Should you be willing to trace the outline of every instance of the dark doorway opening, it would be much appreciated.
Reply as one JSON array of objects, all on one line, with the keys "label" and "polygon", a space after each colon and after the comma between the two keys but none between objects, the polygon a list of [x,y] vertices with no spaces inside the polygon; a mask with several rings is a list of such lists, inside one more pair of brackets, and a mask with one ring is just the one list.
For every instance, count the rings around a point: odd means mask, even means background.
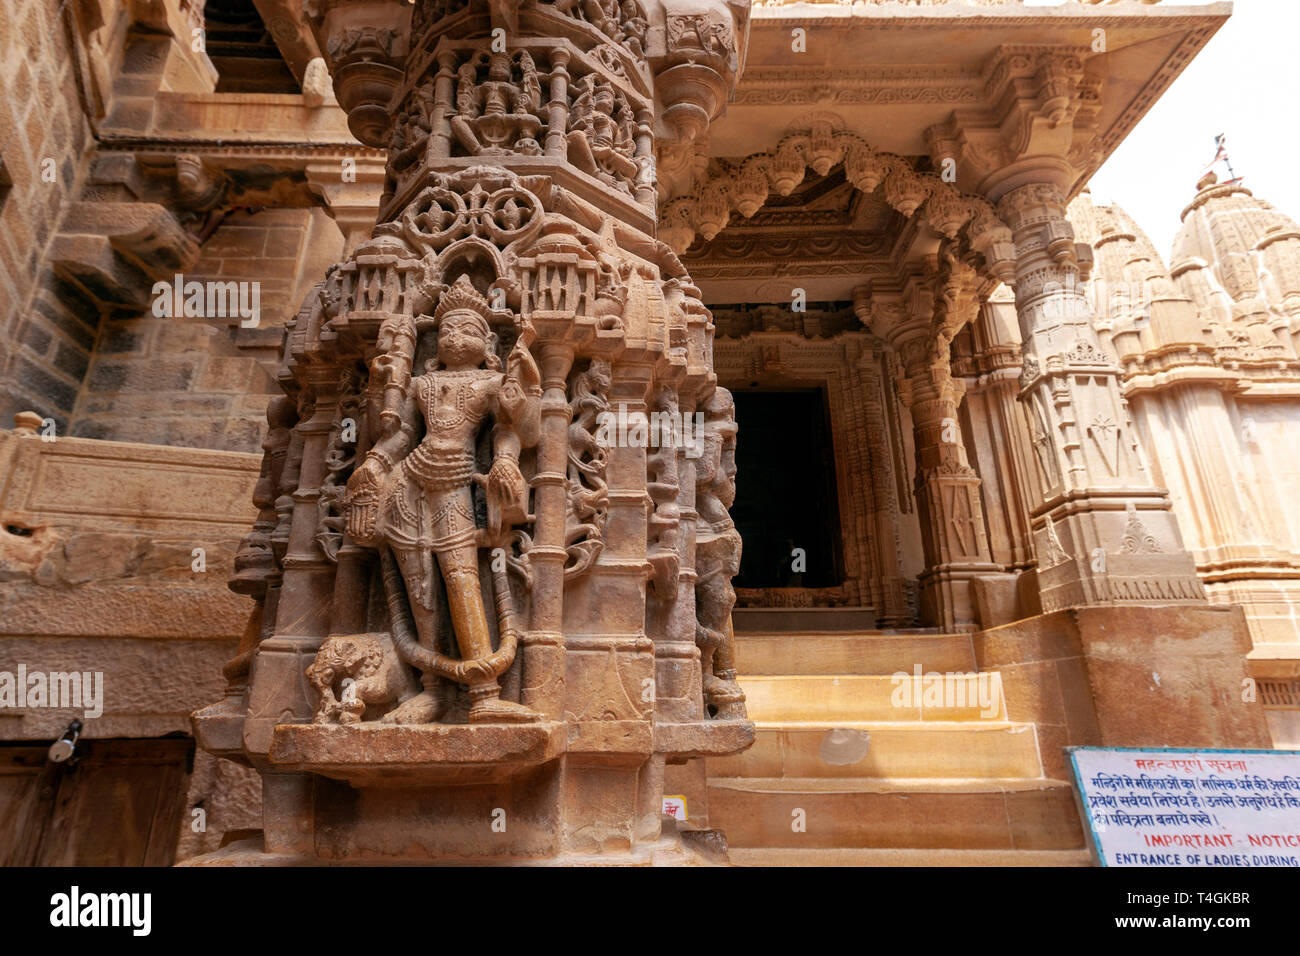
[{"label": "dark doorway opening", "polygon": [[262,18],[254,0],[205,0],[204,10],[205,50],[218,75],[215,93],[300,93],[301,89]]},{"label": "dark doorway opening", "polygon": [[[734,391],[739,432],[736,449],[737,497],[731,513],[743,540],[741,570],[734,583],[739,588],[827,588],[842,584],[842,562],[834,460],[828,411],[823,388]],[[805,570],[795,570],[795,548],[804,549]]]}]

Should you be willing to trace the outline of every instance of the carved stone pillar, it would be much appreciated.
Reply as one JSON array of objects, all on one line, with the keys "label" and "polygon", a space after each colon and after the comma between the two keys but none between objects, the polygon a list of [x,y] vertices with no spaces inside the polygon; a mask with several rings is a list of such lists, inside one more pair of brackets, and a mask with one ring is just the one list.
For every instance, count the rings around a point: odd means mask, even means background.
[{"label": "carved stone pillar", "polygon": [[[973,629],[979,624],[972,584],[976,577],[1001,570],[991,560],[981,500],[979,476],[968,463],[958,412],[965,384],[952,376],[949,354],[950,331],[968,320],[972,310],[979,308],[974,287],[963,286],[963,278],[943,274],[937,281],[938,296],[916,288],[908,301],[890,301],[882,297],[859,296],[859,309],[883,332],[898,355],[901,368],[899,392],[913,419],[916,467],[915,486],[925,554],[925,569],[919,578],[921,619],[947,630]],[[933,301],[933,316],[924,311]]]},{"label": "carved stone pillar", "polygon": [[1026,419],[1019,399],[1019,377],[1023,362],[1017,331],[1013,292],[1002,286],[982,305],[978,319],[971,325],[969,338],[962,341],[963,351],[959,360],[956,356],[959,342],[954,342],[954,373],[959,370],[966,384],[963,421],[969,424],[968,448],[983,479],[986,520],[990,531],[990,556],[1007,571],[1018,572],[1034,566],[1034,555],[1029,515],[1041,497],[1030,461],[1032,454]]},{"label": "carved stone pillar", "polygon": [[[741,542],[727,514],[734,492],[734,415],[712,369],[713,323],[680,261],[655,235],[656,68],[702,67],[722,96],[704,111],[713,119],[734,82],[748,4],[705,3],[694,31],[649,32],[651,18],[636,0],[576,7],[425,0],[315,0],[304,7],[355,135],[388,151],[373,232],[361,216],[367,177],[319,167],[307,172],[348,235],[348,249],[288,327],[279,380],[299,411],[275,502],[270,560],[257,579],[281,581],[272,615],[256,648],[242,715],[227,701],[194,717],[201,745],[256,767],[265,778],[267,852],[319,860],[551,859],[592,854],[629,864],[684,849],[659,827],[665,765],[740,751],[754,740],[731,657],[730,611]],[[660,99],[689,113],[698,87],[673,81]],[[700,65],[672,45],[703,43],[709,62]],[[241,753],[229,744],[239,721]]]},{"label": "carved stone pillar", "polygon": [[860,533],[868,542],[871,551],[869,565],[876,568],[869,581],[878,623],[883,627],[905,626],[909,618],[906,582],[900,562],[898,542],[902,492],[906,489],[900,485],[894,469],[901,466],[901,451],[897,467],[890,437],[893,432],[887,420],[896,414],[885,387],[886,381],[883,371],[885,348],[873,348],[862,352],[855,374],[861,381],[861,414],[864,420],[861,434],[871,477],[869,484],[870,505],[866,522]]},{"label": "carved stone pillar", "polygon": [[1152,481],[1119,381],[1119,371],[1098,343],[1083,285],[1091,260],[1091,248],[1076,244],[1061,189],[1052,183],[1033,183],[1012,189],[999,202],[999,213],[1013,231],[1017,257],[1016,305],[1025,354],[1019,392],[1028,417],[1044,499],[1034,512],[1040,586],[1044,611],[1085,604],[1120,602],[1153,603],[1203,602],[1205,597],[1190,555],[1186,551],[1166,492]]},{"label": "carved stone pillar", "polygon": [[957,184],[996,203],[999,217],[1011,228],[1014,247],[1016,307],[1023,345],[1020,397],[1028,419],[1043,496],[1032,512],[1043,610],[1110,602],[1160,603],[1205,601],[1204,593],[1182,541],[1166,492],[1153,484],[1118,381],[1118,370],[1098,343],[1083,285],[1092,265],[1092,248],[1077,242],[1065,211],[1067,197],[1101,161],[1098,136],[1108,60],[1086,47],[1045,46],[1005,48],[991,68],[985,108],[959,112],[929,131],[932,159],[955,170]]},{"label": "carved stone pillar", "polygon": [[975,575],[997,570],[990,558],[980,494],[980,478],[968,464],[957,411],[963,389],[961,381],[952,377],[946,365],[931,365],[927,344],[914,338],[899,349],[908,373],[902,393],[913,417],[917,463],[916,494],[920,514],[927,566],[920,579],[922,616],[947,630],[973,627],[978,622],[970,582]]},{"label": "carved stone pillar", "polygon": [[548,342],[539,349],[539,364],[542,375],[541,437],[534,486],[534,506],[538,519],[538,531],[531,554],[535,579],[535,596],[531,604],[531,626],[521,640],[523,678],[520,703],[556,717],[562,713],[565,688],[564,683],[563,589],[564,569],[568,559],[564,535],[568,488],[568,431],[572,413],[567,397],[567,385],[574,361],[574,348],[561,343]]}]

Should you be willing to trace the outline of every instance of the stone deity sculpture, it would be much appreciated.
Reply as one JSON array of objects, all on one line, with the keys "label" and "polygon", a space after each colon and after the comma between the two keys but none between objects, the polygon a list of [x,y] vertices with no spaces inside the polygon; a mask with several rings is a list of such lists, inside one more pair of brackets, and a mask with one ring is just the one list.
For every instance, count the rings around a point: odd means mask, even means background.
[{"label": "stone deity sculpture", "polygon": [[569,121],[568,146],[568,160],[583,171],[595,176],[607,184],[625,191],[638,174],[638,166],[632,157],[635,147],[635,128],[630,110],[608,83],[597,82],[595,76],[588,74],[574,84],[576,95]]},{"label": "stone deity sculpture", "polygon": [[466,62],[459,71],[457,93],[457,112],[450,117],[451,127],[458,142],[472,155],[501,155],[514,152],[530,155],[540,154],[541,148],[535,138],[542,125],[541,112],[543,105],[540,82],[533,58],[525,49],[513,58],[503,52],[487,55],[488,77],[482,83],[476,78],[482,54]]},{"label": "stone deity sculpture", "polygon": [[[540,374],[528,348],[532,330],[525,324],[502,370],[485,300],[464,275],[442,296],[433,316],[437,330],[437,359],[426,364],[425,374],[410,379],[399,415],[401,427],[375,444],[349,480],[345,507],[353,539],[380,547],[394,641],[400,656],[423,672],[425,689],[384,717],[388,723],[435,723],[448,706],[436,678],[449,678],[468,686],[470,723],[531,721],[539,718],[524,706],[500,699],[499,675],[510,665],[515,650],[509,587],[504,572],[493,575],[502,641],[494,653],[480,579],[479,549],[502,541],[510,526],[527,518],[528,489],[518,465],[520,449],[536,443],[540,411]],[[437,653],[438,622],[448,616],[461,660],[455,660]],[[485,476],[476,470],[476,453],[481,433],[491,424],[491,467]],[[476,524],[473,485],[483,486],[487,501],[487,529]],[[406,632],[408,606],[419,641],[415,643]],[[414,440],[422,424],[424,437]]]}]

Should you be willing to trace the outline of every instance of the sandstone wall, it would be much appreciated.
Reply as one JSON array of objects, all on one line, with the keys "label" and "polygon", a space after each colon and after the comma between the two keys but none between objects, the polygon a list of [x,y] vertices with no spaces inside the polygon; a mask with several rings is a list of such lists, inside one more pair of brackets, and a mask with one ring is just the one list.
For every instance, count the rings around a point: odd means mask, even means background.
[{"label": "sandstone wall", "polygon": [[[55,421],[58,434],[217,449],[256,450],[283,323],[343,248],[342,233],[322,209],[302,208],[305,192],[283,208],[235,207],[216,225],[204,213],[175,206],[175,170],[159,163],[185,149],[174,144],[213,133],[204,123],[186,125],[185,103],[211,94],[218,75],[205,54],[191,43],[192,28],[202,21],[196,5],[182,0],[142,6],[115,0],[90,0],[62,5],[41,0],[0,0],[0,144],[5,198],[0,206],[0,423],[31,409]],[[152,316],[152,285],[177,270],[187,279],[259,282],[262,318],[257,328],[238,328],[238,321],[162,320]],[[116,145],[124,138],[146,145],[150,137],[169,144],[161,151]]]},{"label": "sandstone wall", "polygon": [[284,322],[294,315],[304,296],[342,251],[343,236],[322,209],[234,210],[202,245],[198,263],[185,275],[185,280],[258,283],[261,314],[257,327],[241,328],[238,316],[227,319],[159,318],[149,311],[105,317],[91,359],[91,367],[73,415],[72,434],[80,437],[249,452],[258,450],[263,432],[268,396],[279,391],[274,379]]},{"label": "sandstone wall", "polygon": [[[62,438],[51,442],[0,430],[0,671],[95,672],[103,673],[103,714],[91,720],[78,708],[32,707],[0,711],[0,740],[49,740],[60,735],[73,718],[84,719],[86,738],[151,738],[192,733],[188,714],[220,698],[225,685],[221,668],[234,654],[253,603],[226,589],[237,544],[255,515],[250,500],[261,456]],[[259,826],[260,794],[254,773],[197,753],[182,825],[180,857],[215,848],[226,830]],[[206,830],[194,832],[190,810],[197,806],[206,810]],[[196,563],[195,548],[202,548],[202,564]]]},{"label": "sandstone wall", "polygon": [[[45,255],[68,203],[86,174],[91,131],[79,104],[74,53],[69,48],[65,15],[59,14],[59,4],[41,0],[0,0],[0,159],[11,185],[0,209],[0,421],[8,423],[13,413],[30,407],[65,424],[75,402],[77,389],[87,367],[96,334],[88,315],[50,300],[31,301],[35,288],[56,284]],[[55,181],[42,181],[42,168],[49,170]]]},{"label": "sandstone wall", "polygon": [[[202,0],[133,4],[123,0],[0,0],[0,487],[0,670],[99,671],[105,676],[104,715],[86,722],[86,737],[146,739],[191,734],[189,712],[221,698],[224,665],[233,655],[252,603],[226,589],[235,548],[255,517],[249,499],[261,456],[162,448],[259,451],[285,322],[343,249],[343,233],[301,186],[284,208],[266,208],[281,195],[231,202],[221,218],[178,204],[172,158],[185,138],[285,136],[276,122],[294,124],[301,98],[239,97],[209,102],[217,71],[189,41]],[[201,752],[194,757],[177,859],[216,849],[227,831],[260,826],[260,786],[254,773]],[[156,318],[148,298],[157,275],[175,270],[190,280],[258,282],[261,314],[257,327],[241,329],[239,319]],[[0,711],[0,741],[50,740],[83,712],[59,707]],[[211,109],[246,107],[273,132],[260,134],[233,120],[230,133],[185,111],[192,101]],[[55,420],[58,439],[50,443],[4,431],[16,412],[30,410]],[[331,136],[300,129],[293,141]],[[204,810],[206,827],[194,828],[194,808]],[[203,548],[204,570],[195,570],[194,548]]]}]

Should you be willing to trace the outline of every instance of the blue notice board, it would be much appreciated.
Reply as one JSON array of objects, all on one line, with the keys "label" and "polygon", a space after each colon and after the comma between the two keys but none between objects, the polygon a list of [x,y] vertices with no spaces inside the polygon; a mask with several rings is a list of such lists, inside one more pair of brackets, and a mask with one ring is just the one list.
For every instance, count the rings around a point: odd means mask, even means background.
[{"label": "blue notice board", "polygon": [[1174,867],[1300,866],[1300,751],[1221,750],[1067,747],[1076,793],[1094,855],[1101,866]]}]

